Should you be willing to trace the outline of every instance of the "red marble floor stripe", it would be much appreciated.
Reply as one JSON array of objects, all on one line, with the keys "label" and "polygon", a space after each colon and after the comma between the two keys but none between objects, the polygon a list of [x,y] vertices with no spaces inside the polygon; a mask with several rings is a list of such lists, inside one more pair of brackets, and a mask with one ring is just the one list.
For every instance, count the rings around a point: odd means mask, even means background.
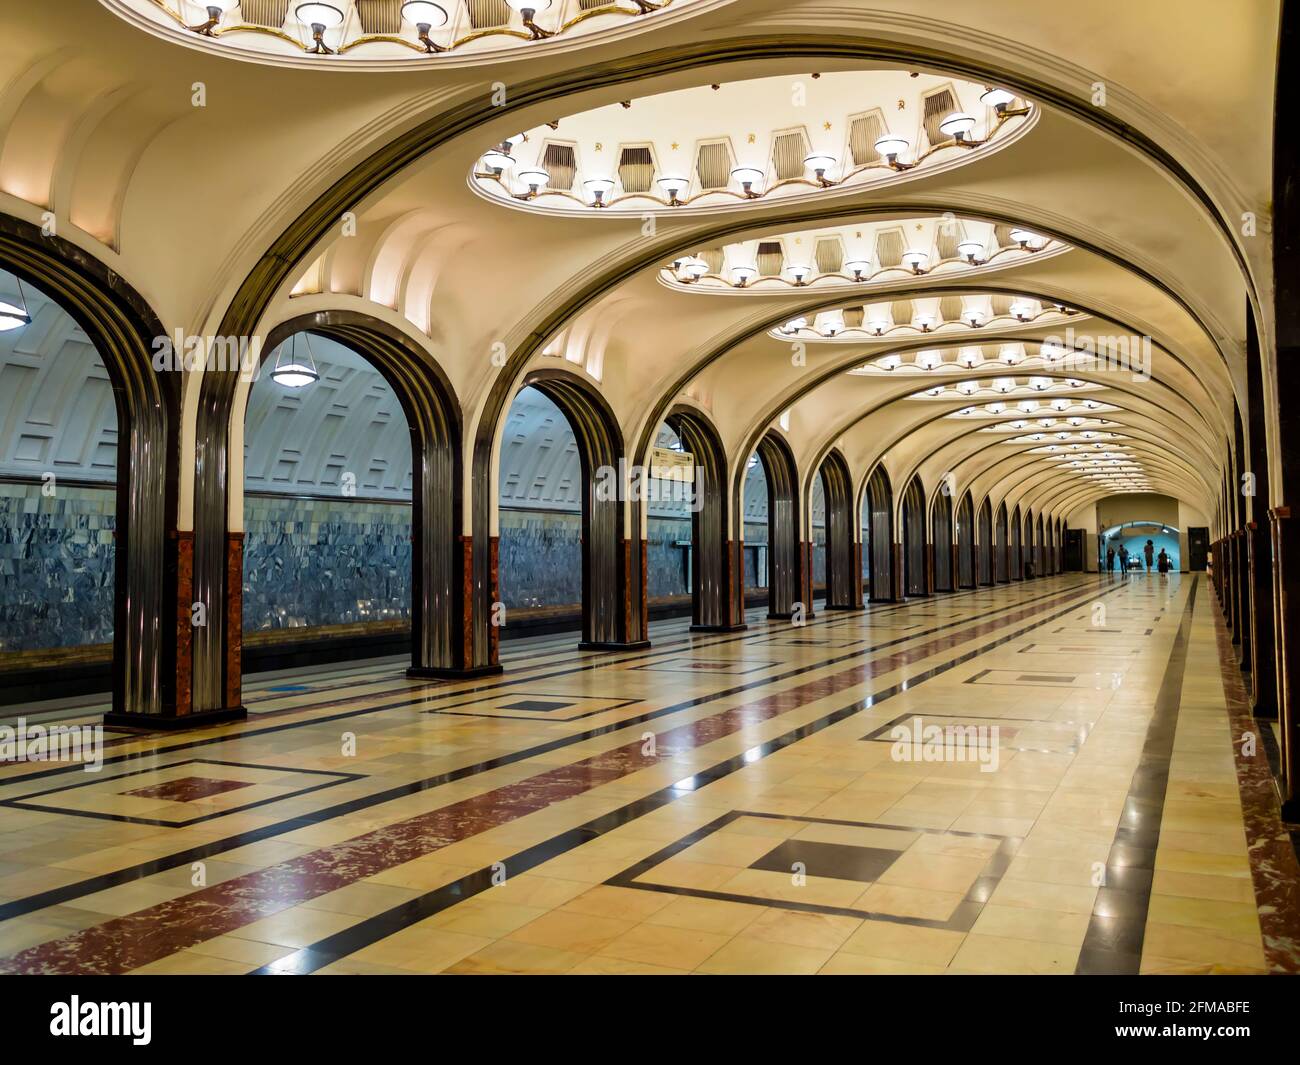
[{"label": "red marble floor stripe", "polygon": [[1282,824],[1272,772],[1262,745],[1256,742],[1254,754],[1245,755],[1241,738],[1270,727],[1268,722],[1254,719],[1240,671],[1235,664],[1236,652],[1220,611],[1212,607],[1221,675],[1228,712],[1252,878],[1266,962],[1273,973],[1300,974],[1300,866],[1287,831]]},{"label": "red marble floor stripe", "polygon": [[1037,604],[868,662],[676,727],[657,735],[654,755],[646,755],[641,737],[627,744],[362,835],[30,948],[0,962],[0,972],[36,974],[121,974],[436,851],[740,731],[895,670],[1053,609],[1080,594],[1077,588]]}]

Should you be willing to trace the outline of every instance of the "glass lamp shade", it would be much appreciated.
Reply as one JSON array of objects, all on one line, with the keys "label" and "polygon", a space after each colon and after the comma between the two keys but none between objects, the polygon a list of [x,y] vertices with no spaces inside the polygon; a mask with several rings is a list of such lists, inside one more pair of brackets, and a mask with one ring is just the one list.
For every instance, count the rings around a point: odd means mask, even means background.
[{"label": "glass lamp shade", "polygon": [[1004,89],[998,88],[990,88],[979,97],[982,104],[996,108],[1007,106],[1015,100],[1014,94]]},{"label": "glass lamp shade", "polygon": [[902,260],[905,265],[912,269],[918,269],[924,266],[928,259],[928,253],[917,249],[911,249],[903,253]]},{"label": "glass lamp shade", "polygon": [[973,381],[966,381],[958,383],[956,387],[957,391],[964,395],[972,395],[978,388],[978,383]]},{"label": "glass lamp shade", "polygon": [[271,372],[272,379],[283,386],[290,388],[301,388],[319,379],[319,374],[315,369],[307,365],[292,362],[277,366]]},{"label": "glass lamp shade", "polygon": [[939,130],[946,135],[954,137],[966,136],[972,131],[975,125],[975,119],[970,115],[963,112],[953,112],[945,117],[940,123]]},{"label": "glass lamp shade", "polygon": [[1017,228],[1010,231],[1011,239],[1018,243],[1032,247],[1038,246],[1043,242],[1043,238],[1035,232],[1021,228]]},{"label": "glass lamp shade", "polygon": [[195,6],[208,10],[215,8],[223,14],[226,14],[238,6],[240,0],[193,0]]},{"label": "glass lamp shade", "polygon": [[315,26],[319,25],[328,28],[338,26],[343,22],[345,17],[343,11],[331,4],[320,2],[310,2],[299,4],[295,9],[295,15],[303,23],[309,26]]},{"label": "glass lamp shade", "polygon": [[835,156],[824,153],[813,153],[805,157],[804,162],[806,167],[814,172],[821,171],[827,171],[834,167],[837,160]]},{"label": "glass lamp shade", "polygon": [[983,323],[985,316],[983,312],[978,310],[969,310],[963,313],[963,320],[972,327],[977,327]]},{"label": "glass lamp shade", "polygon": [[932,314],[923,314],[916,316],[913,324],[917,327],[926,330],[934,327],[937,322],[936,316]]},{"label": "glass lamp shade", "polygon": [[843,264],[844,268],[855,276],[861,276],[866,274],[870,267],[870,260],[852,260],[848,261]]},{"label": "glass lamp shade", "polygon": [[545,12],[551,8],[553,0],[506,0],[507,5],[518,12],[522,12],[530,11],[534,14]]},{"label": "glass lamp shade", "polygon": [[869,326],[874,333],[881,334],[889,327],[890,323],[881,319],[871,320]]},{"label": "glass lamp shade", "polygon": [[602,197],[607,194],[615,187],[615,183],[612,179],[604,177],[595,177],[584,180],[583,185],[587,192],[596,198],[597,194]]},{"label": "glass lamp shade", "polygon": [[549,180],[549,173],[543,169],[537,168],[532,168],[518,172],[516,176],[519,180],[531,188],[532,187],[539,189],[544,188]]},{"label": "glass lamp shade", "polygon": [[880,155],[888,157],[896,157],[901,155],[907,150],[909,143],[907,139],[897,135],[887,134],[877,139],[874,143],[874,148]]},{"label": "glass lamp shade", "polygon": [[811,274],[812,270],[810,266],[802,264],[788,266],[788,271],[796,282],[802,282]]},{"label": "glass lamp shade", "polygon": [[688,185],[688,181],[685,177],[671,175],[667,175],[657,178],[657,185],[671,198],[675,200]]},{"label": "glass lamp shade", "polygon": [[753,167],[742,166],[734,168],[731,172],[732,178],[743,185],[747,183],[752,187],[761,184],[764,176],[763,171]]},{"label": "glass lamp shade", "polygon": [[30,324],[31,320],[30,316],[20,308],[4,301],[0,301],[0,332],[10,331]]},{"label": "glass lamp shade", "polygon": [[495,171],[500,171],[512,165],[514,161],[512,157],[499,149],[492,149],[485,153],[482,158],[483,164],[488,168]]},{"label": "glass lamp shade", "polygon": [[981,242],[970,240],[958,242],[957,249],[958,253],[967,260],[984,258],[984,246]]},{"label": "glass lamp shade", "polygon": [[695,258],[687,261],[682,269],[684,273],[693,278],[697,279],[707,274],[710,268],[707,262],[700,258]]},{"label": "glass lamp shade", "polygon": [[806,318],[800,317],[787,322],[783,328],[786,333],[794,333],[806,327],[808,323]]},{"label": "glass lamp shade", "polygon": [[758,270],[754,265],[742,264],[731,267],[731,278],[738,284],[744,284],[758,275]]},{"label": "glass lamp shade", "polygon": [[1034,309],[1032,305],[1023,302],[1019,302],[1012,305],[1010,309],[1011,313],[1018,319],[1027,319],[1033,317],[1034,313]]},{"label": "glass lamp shade", "polygon": [[900,366],[902,361],[901,357],[895,354],[892,354],[877,360],[877,364],[882,370],[891,371]]},{"label": "glass lamp shade", "polygon": [[440,5],[429,0],[409,0],[401,6],[401,13],[404,19],[412,25],[421,26],[427,26],[431,29],[440,28],[448,23],[448,15],[446,10]]}]

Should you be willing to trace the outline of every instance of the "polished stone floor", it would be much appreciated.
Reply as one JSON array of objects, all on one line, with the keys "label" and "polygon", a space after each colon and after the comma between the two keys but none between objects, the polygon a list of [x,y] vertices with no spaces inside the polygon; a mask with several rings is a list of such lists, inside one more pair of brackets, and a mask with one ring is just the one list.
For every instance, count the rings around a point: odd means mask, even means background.
[{"label": "polished stone floor", "polygon": [[108,734],[102,771],[35,763],[0,765],[0,973],[907,973],[1296,972],[1300,873],[1275,807],[1210,584],[1203,576],[1111,578],[1071,574],[846,612],[821,612],[800,627],[753,614],[745,633],[692,635],[681,620],[654,625],[650,651],[580,655],[567,635],[505,644],[505,676],[451,684],[407,681],[395,660],[250,679],[248,721],[177,735]]}]

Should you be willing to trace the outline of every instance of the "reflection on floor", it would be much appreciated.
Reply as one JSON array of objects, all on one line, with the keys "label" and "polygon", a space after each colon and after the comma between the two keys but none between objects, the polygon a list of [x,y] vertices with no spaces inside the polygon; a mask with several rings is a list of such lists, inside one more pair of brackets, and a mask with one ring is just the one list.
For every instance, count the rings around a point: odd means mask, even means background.
[{"label": "reflection on floor", "polygon": [[1242,734],[1251,728],[1208,583],[1194,576],[1116,580],[1074,574],[850,612],[821,612],[798,629],[754,615],[745,633],[692,635],[676,620],[654,626],[650,651],[580,655],[566,635],[507,644],[505,676],[451,684],[407,681],[396,659],[255,679],[246,692],[249,721],[184,735],[108,734],[102,771],[34,763],[0,767],[0,971],[24,973],[623,973],[1256,972],[1300,969],[1300,871],[1270,801],[1263,753]]}]

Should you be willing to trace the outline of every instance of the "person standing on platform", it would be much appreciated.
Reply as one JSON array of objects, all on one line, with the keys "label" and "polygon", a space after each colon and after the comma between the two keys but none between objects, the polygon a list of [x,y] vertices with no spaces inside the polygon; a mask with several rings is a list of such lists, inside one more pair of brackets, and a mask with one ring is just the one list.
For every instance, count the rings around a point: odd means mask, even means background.
[{"label": "person standing on platform", "polygon": [[1129,553],[1126,546],[1122,544],[1119,550],[1119,554],[1120,568],[1124,576],[1127,578],[1129,574]]},{"label": "person standing on platform", "polygon": [[1154,560],[1155,552],[1153,541],[1149,538],[1143,548],[1145,560],[1145,567],[1148,574],[1151,572]]},{"label": "person standing on platform", "polygon": [[1113,546],[1107,548],[1106,556],[1107,570],[1113,576],[1115,568],[1115,560],[1116,556]]}]

